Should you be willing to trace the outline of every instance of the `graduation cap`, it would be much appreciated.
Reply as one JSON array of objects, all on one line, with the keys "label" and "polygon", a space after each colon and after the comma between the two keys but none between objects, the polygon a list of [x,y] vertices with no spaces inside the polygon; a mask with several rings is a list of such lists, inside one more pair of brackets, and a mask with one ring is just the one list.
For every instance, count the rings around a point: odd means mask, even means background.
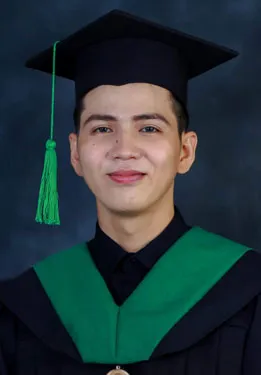
[{"label": "graduation cap", "polygon": [[123,85],[129,83],[148,83],[168,89],[186,110],[187,106],[187,88],[189,80],[237,56],[238,53],[232,50],[161,25],[138,17],[119,10],[113,10],[62,41],[54,43],[52,47],[38,54],[26,62],[26,67],[52,74],[51,134],[46,144],[45,160],[39,195],[36,221],[40,223],[53,224],[60,224],[58,204],[56,144],[53,137],[54,117],[55,78],[58,76],[75,81],[75,98],[76,104],[91,90],[101,85]]}]

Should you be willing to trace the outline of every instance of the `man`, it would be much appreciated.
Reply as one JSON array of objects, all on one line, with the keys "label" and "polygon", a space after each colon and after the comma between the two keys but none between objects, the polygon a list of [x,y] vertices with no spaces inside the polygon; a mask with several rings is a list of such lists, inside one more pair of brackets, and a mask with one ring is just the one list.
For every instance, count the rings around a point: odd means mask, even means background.
[{"label": "man", "polygon": [[[0,284],[0,375],[7,375],[79,375],[157,375],[161,374],[190,375],[260,375],[261,371],[261,294],[260,253],[197,227],[188,227],[174,203],[174,183],[176,175],[188,172],[194,162],[197,143],[197,133],[188,130],[188,115],[186,109],[186,96],[188,80],[236,56],[234,52],[118,11],[113,11],[57,45],[30,60],[26,66],[54,74],[54,65],[58,75],[74,80],[76,89],[75,132],[69,136],[72,165],[77,175],[84,179],[96,198],[98,219],[95,238],[89,242],[48,257],[17,278]],[[39,201],[37,220],[41,222],[58,222],[57,205],[52,199],[56,192],[56,186],[50,182],[53,170],[50,166],[54,160],[54,141],[49,141]]]}]

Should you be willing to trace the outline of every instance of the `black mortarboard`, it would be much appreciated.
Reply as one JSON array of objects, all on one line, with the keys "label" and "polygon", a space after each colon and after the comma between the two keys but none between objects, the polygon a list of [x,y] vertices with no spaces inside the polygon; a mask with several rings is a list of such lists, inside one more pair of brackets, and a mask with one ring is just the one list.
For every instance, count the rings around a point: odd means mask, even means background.
[{"label": "black mortarboard", "polygon": [[[55,143],[53,139],[53,120],[55,75],[75,81],[75,87],[76,103],[92,89],[101,85],[121,85],[129,83],[141,82],[154,84],[168,89],[186,109],[187,103],[187,85],[189,80],[237,56],[238,53],[232,50],[183,33],[178,31],[135,16],[119,10],[113,10],[62,41],[56,42],[53,46],[27,61],[26,66],[30,68],[53,74],[53,85],[51,138],[47,143],[47,152],[45,166],[42,178],[36,221],[51,224],[59,224],[57,185],[48,166],[52,157],[52,170],[56,168]],[[52,187],[46,185],[49,180],[53,180]]]}]

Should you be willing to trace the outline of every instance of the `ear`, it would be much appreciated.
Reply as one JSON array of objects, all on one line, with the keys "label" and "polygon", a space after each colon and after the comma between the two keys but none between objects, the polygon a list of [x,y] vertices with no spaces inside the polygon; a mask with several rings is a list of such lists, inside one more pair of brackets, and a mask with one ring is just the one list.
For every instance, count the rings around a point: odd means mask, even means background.
[{"label": "ear", "polygon": [[182,134],[181,143],[180,159],[177,172],[180,174],[184,174],[188,172],[192,166],[195,160],[196,149],[198,141],[198,138],[196,133],[192,131],[188,132],[185,132]]},{"label": "ear", "polygon": [[83,176],[82,171],[79,154],[78,149],[78,137],[75,133],[71,133],[69,136],[70,152],[70,158],[71,164],[76,174],[81,177]]}]

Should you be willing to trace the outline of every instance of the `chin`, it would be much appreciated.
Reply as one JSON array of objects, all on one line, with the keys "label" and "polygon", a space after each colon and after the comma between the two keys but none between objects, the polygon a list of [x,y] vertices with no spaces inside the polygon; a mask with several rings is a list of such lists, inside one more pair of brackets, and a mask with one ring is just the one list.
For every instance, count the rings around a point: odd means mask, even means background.
[{"label": "chin", "polygon": [[113,202],[108,203],[110,204],[104,205],[108,208],[106,209],[117,215],[124,216],[134,216],[138,215],[146,210],[148,207],[141,203],[135,202],[133,202],[126,204],[118,202],[116,204],[112,204]]}]

